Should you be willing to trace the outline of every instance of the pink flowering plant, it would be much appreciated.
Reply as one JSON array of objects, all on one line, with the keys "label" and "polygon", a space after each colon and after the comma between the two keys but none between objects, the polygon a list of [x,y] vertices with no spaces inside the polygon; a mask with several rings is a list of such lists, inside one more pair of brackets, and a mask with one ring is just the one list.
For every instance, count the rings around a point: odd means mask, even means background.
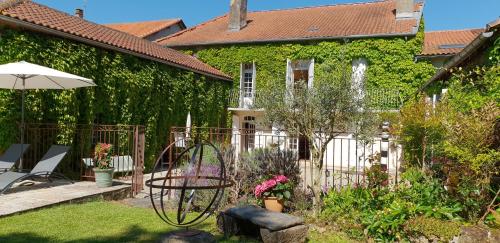
[{"label": "pink flowering plant", "polygon": [[102,143],[98,143],[95,148],[94,153],[94,158],[95,166],[100,169],[108,169],[112,167],[111,160],[113,145],[111,144]]},{"label": "pink flowering plant", "polygon": [[289,200],[291,197],[291,192],[293,191],[293,187],[292,183],[286,176],[282,175],[277,175],[269,179],[264,181],[260,184],[255,187],[254,192],[255,196],[258,198],[272,197],[276,197],[280,200],[284,199]]}]

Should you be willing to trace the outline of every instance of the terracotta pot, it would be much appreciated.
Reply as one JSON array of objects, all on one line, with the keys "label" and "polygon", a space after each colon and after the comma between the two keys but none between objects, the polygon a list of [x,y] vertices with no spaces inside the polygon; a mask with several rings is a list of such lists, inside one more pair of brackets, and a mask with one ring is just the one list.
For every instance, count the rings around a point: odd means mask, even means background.
[{"label": "terracotta pot", "polygon": [[277,212],[282,212],[284,207],[284,204],[282,200],[278,200],[278,198],[276,197],[265,197],[264,200],[265,208],[270,211]]}]

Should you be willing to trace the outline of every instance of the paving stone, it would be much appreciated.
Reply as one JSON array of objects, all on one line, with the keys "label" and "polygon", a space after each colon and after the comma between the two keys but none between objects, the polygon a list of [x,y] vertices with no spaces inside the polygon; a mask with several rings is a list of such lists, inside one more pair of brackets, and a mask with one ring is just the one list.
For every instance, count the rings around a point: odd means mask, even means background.
[{"label": "paving stone", "polygon": [[112,187],[106,188],[97,188],[94,182],[83,181],[85,182],[77,182],[73,184],[58,184],[58,186],[53,186],[45,188],[41,188],[38,185],[33,187],[33,190],[29,190],[29,187],[15,188],[11,193],[0,195],[0,217],[41,208],[66,202],[76,201],[99,196],[105,197],[108,195],[122,197],[130,194],[131,185],[127,184],[118,184]]}]

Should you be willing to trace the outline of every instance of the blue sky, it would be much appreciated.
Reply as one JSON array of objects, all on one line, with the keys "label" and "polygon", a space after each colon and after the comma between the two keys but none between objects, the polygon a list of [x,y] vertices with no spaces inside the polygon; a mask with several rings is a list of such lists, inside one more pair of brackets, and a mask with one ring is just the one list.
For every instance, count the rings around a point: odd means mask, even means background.
[{"label": "blue sky", "polygon": [[[130,0],[33,0],[35,1],[72,14],[75,8],[85,8],[85,18],[93,22],[102,23],[128,22],[174,18],[182,18],[188,26],[192,26],[228,12],[229,0],[144,0],[140,1]],[[500,16],[500,0],[427,0],[424,14],[426,22],[426,30],[442,30],[472,28],[481,28]],[[358,2],[364,2],[360,0],[248,0],[250,11],[288,8]]]}]

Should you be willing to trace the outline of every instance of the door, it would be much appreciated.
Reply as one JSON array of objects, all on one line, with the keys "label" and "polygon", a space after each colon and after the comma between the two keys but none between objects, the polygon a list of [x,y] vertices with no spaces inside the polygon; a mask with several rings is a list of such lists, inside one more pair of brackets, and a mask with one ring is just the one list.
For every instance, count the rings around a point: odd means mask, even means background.
[{"label": "door", "polygon": [[255,147],[255,117],[251,116],[244,116],[244,121],[242,125],[242,133],[243,141],[242,146],[243,146],[242,150],[245,151],[252,151]]},{"label": "door", "polygon": [[305,136],[300,136],[298,146],[299,146],[298,150],[299,159],[305,160],[309,160],[310,156],[310,144],[308,140]]}]

